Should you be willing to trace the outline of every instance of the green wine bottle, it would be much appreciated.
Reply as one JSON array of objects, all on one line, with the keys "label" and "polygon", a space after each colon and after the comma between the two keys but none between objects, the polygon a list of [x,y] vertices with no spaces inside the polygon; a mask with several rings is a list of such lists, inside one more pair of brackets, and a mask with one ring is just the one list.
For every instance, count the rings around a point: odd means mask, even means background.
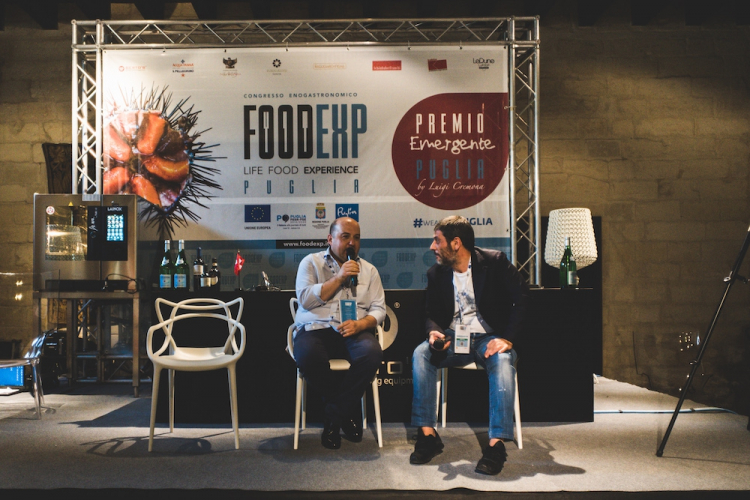
[{"label": "green wine bottle", "polygon": [[171,252],[171,240],[164,240],[164,253],[159,270],[160,275],[159,286],[162,289],[170,289],[172,288],[175,271],[175,266],[172,259]]},{"label": "green wine bottle", "polygon": [[578,279],[577,278],[577,270],[576,263],[573,256],[570,244],[570,237],[565,237],[565,248],[563,256],[561,260],[560,269],[560,288],[577,288]]},{"label": "green wine bottle", "polygon": [[189,269],[184,249],[184,240],[178,240],[178,252],[175,264],[174,285],[174,289],[188,290],[188,277]]}]

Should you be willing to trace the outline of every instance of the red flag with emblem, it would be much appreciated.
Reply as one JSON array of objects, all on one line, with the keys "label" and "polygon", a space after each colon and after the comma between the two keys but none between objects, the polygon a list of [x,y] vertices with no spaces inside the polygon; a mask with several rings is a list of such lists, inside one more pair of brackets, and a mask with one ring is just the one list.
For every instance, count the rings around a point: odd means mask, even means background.
[{"label": "red flag with emblem", "polygon": [[234,273],[235,275],[239,275],[245,261],[245,260],[240,254],[240,253],[238,249],[234,266]]}]

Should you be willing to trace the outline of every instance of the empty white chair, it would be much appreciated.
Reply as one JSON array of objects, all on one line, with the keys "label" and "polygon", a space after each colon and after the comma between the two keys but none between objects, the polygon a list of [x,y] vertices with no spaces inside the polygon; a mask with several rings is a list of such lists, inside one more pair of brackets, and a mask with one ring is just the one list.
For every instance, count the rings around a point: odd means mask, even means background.
[{"label": "empty white chair", "polygon": [[[441,423],[443,428],[446,428],[447,400],[447,392],[448,368],[443,368],[439,370],[440,374],[437,382],[438,386],[438,411],[441,415]],[[518,377],[516,372],[515,379],[515,395],[514,408],[516,441],[519,449],[523,449],[523,443],[521,422],[520,405],[518,382]],[[459,367],[450,367],[452,368],[470,370],[483,370],[483,368],[475,363],[471,363],[467,365]]]},{"label": "empty white chair", "polygon": [[[169,369],[169,420],[170,432],[174,431],[174,371],[208,371],[226,367],[228,371],[232,422],[235,438],[235,448],[239,450],[238,410],[235,366],[245,349],[246,329],[240,322],[244,304],[243,299],[239,297],[229,302],[208,298],[190,298],[177,303],[158,297],[155,304],[158,318],[160,322],[149,329],[146,342],[147,353],[154,366],[149,442],[148,451],[152,451],[160,375],[162,369]],[[193,347],[181,345],[174,339],[173,330],[176,323],[195,318],[212,318],[226,323],[227,337],[223,345],[218,347]],[[166,337],[158,350],[153,350],[153,334],[161,329]],[[162,313],[162,305],[172,308],[168,319],[164,319]],[[231,309],[237,305],[239,310],[234,318]],[[239,346],[235,335],[239,329]]]},{"label": "empty white chair", "polygon": [[[307,382],[301,374],[297,367],[296,391],[294,433],[294,450],[298,449],[299,437],[299,431],[306,428],[306,400]],[[377,375],[372,380],[372,386],[374,410],[376,421],[376,426],[377,438],[379,447],[383,446],[381,419]],[[344,359],[330,359],[329,362],[330,369],[334,371],[345,371],[350,368],[350,364],[348,360]],[[294,360],[294,346],[293,341],[295,325],[294,323],[288,328],[287,337],[287,351]],[[366,404],[366,393],[362,398],[362,409],[363,429],[367,429]],[[293,297],[290,301],[290,309],[293,320],[296,318],[297,299]],[[383,333],[381,326],[377,325],[377,335],[382,350],[384,344]]]}]

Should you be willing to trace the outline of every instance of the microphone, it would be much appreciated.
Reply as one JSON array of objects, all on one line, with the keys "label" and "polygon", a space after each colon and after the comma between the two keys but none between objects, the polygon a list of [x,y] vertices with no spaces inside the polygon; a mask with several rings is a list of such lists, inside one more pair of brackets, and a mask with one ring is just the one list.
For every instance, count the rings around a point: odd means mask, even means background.
[{"label": "microphone", "polygon": [[439,350],[437,351],[443,350],[445,344],[445,340],[441,338],[436,338],[433,342],[432,346],[434,350]]},{"label": "microphone", "polygon": [[[350,247],[349,246],[346,250],[347,261],[354,260],[355,258],[355,252],[354,248]],[[357,287],[358,283],[358,279],[356,275],[355,275],[350,278],[350,287],[355,288]]]}]

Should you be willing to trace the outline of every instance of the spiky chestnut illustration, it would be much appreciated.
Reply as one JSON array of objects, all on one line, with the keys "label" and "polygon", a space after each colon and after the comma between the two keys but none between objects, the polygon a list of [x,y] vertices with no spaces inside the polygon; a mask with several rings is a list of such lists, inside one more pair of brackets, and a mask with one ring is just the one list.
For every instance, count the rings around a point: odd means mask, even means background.
[{"label": "spiky chestnut illustration", "polygon": [[119,101],[112,99],[108,107],[110,111],[104,122],[103,132],[104,152],[103,194],[136,194],[147,202],[139,214],[140,218],[158,226],[159,233],[165,237],[171,237],[175,223],[186,227],[188,219],[196,221],[200,218],[189,206],[192,202],[202,207],[201,198],[211,199],[211,190],[223,188],[212,178],[219,174],[219,170],[201,163],[215,161],[216,157],[211,156],[212,150],[219,144],[208,145],[198,141],[199,137],[210,129],[192,133],[200,111],[194,111],[194,106],[187,107],[188,97],[171,106],[172,94],[167,94],[165,86],[162,90],[154,88],[147,92],[143,90],[137,96],[123,94]]}]

